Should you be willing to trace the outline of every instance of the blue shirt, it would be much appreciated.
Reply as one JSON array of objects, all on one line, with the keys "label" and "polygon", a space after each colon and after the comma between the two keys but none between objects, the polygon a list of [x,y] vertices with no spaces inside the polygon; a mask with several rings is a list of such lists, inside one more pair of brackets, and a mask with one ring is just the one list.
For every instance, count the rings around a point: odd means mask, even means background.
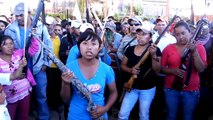
[{"label": "blue shirt", "polygon": [[19,49],[23,49],[25,45],[23,45],[27,43],[25,43],[25,39],[24,36],[25,38],[24,33],[25,32],[24,28],[20,27],[19,26],[20,36],[21,48]]},{"label": "blue shirt", "polygon": [[[106,64],[103,62],[99,61],[99,63],[100,63],[95,75],[89,80],[86,79],[83,75],[81,71],[79,66],[78,59],[74,60],[75,61],[70,62],[66,65],[68,69],[70,69],[74,74],[87,88],[91,93],[92,97],[93,100],[96,105],[104,106],[105,105],[104,100],[104,92],[106,85],[108,85],[114,82],[115,78],[114,72],[111,67]],[[89,113],[86,109],[87,109],[88,103],[87,99],[81,94],[79,92],[76,87],[73,86],[72,92],[73,94],[71,99],[69,111],[68,116],[68,120],[92,120],[92,119]],[[107,118],[107,113],[104,114],[105,118]]]}]

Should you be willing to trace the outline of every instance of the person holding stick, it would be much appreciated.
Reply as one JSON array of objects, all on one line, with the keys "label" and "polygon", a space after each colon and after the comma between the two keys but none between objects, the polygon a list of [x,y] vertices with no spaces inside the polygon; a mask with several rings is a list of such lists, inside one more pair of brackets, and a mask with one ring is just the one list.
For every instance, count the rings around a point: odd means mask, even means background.
[{"label": "person holding stick", "polygon": [[[30,99],[30,93],[32,89],[32,86],[36,85],[35,81],[32,74],[28,68],[27,75],[26,77],[24,73],[16,79],[12,81],[13,82],[9,85],[2,86],[7,97],[6,98],[8,103],[7,107],[9,111],[12,120],[27,120],[29,119]],[[24,67],[28,64],[27,63],[26,59],[23,54],[23,49],[14,49],[14,44],[13,39],[9,36],[5,36],[7,35],[1,37],[0,42],[0,47],[1,51],[0,56],[0,73],[15,73],[16,71],[20,71],[22,72]],[[33,39],[29,50],[27,51],[31,54],[29,55],[34,55],[38,50],[38,43],[36,39]]]},{"label": "person holding stick", "polygon": [[[52,50],[53,50],[52,43],[50,36],[45,25],[41,23],[37,18],[36,20],[36,16],[38,13],[40,14],[41,7],[43,4],[42,0],[40,0],[37,9],[35,16],[33,18],[30,9],[27,5],[27,1],[18,3],[15,7],[13,14],[15,15],[16,20],[11,23],[6,29],[4,33],[5,35],[9,35],[13,38],[14,46],[15,48],[20,49],[28,48],[31,39],[26,39],[29,37],[30,33],[34,35],[36,37],[42,40],[47,47]],[[47,56],[47,54],[43,47],[39,44],[38,52],[33,56],[31,57],[29,56],[27,50],[26,52],[24,51],[28,57],[27,58],[27,62],[28,62],[27,66],[32,72],[34,76],[36,83],[37,83],[33,88],[35,98],[36,106],[37,111],[39,120],[49,120],[50,115],[49,114],[49,109],[47,104],[46,91],[47,82],[46,69],[49,65],[50,67],[52,63]],[[26,13],[24,12],[27,11]]]},{"label": "person holding stick", "polygon": [[[71,61],[66,64],[67,68],[71,70],[73,72],[66,72],[62,74],[62,81],[63,79],[62,86],[61,95],[64,102],[69,102],[70,106],[68,116],[68,120],[87,120],[96,119],[102,116],[107,120],[108,119],[107,114],[107,112],[111,107],[116,100],[117,96],[117,92],[114,73],[111,67],[110,67],[106,64],[98,59],[98,53],[100,52],[101,48],[101,39],[92,31],[86,31],[81,34],[77,43],[80,53],[78,59]],[[98,106],[93,111],[89,112],[87,110],[88,101],[85,98],[84,100],[82,94],[80,94],[74,86],[71,87],[70,81],[74,76],[80,80],[86,87],[90,92],[94,101],[94,103]],[[108,100],[105,105],[104,98],[105,100],[104,95],[105,87],[108,86],[110,93]],[[72,93],[72,98],[71,96]]]}]

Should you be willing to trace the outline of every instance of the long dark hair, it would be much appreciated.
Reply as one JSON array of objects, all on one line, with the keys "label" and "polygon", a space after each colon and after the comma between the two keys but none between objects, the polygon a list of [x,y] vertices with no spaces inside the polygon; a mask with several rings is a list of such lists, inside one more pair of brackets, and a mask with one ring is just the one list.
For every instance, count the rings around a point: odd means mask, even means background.
[{"label": "long dark hair", "polygon": [[[11,37],[7,35],[0,35],[0,47],[1,47],[2,44],[5,45],[5,41],[8,39],[12,40],[13,43],[13,41],[12,37]],[[0,52],[2,52],[1,48],[0,48]]]},{"label": "long dark hair", "polygon": [[0,35],[0,45],[3,44],[4,45],[6,40],[9,39],[11,39],[13,42],[13,38],[7,35]]},{"label": "long dark hair", "polygon": [[174,28],[174,33],[175,31],[175,29],[178,27],[182,26],[186,28],[190,33],[191,31],[188,23],[184,21],[180,21],[178,22],[177,22]]}]

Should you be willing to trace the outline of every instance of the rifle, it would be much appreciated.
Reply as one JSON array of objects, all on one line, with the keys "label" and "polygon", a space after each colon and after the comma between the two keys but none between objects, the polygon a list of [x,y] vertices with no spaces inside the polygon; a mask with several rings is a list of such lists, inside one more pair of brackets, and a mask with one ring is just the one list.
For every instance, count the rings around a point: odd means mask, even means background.
[{"label": "rifle", "polygon": [[[174,82],[173,81],[173,85],[172,87],[177,90],[179,91],[182,90],[183,87],[187,87],[188,83],[185,83],[190,81],[188,80],[183,83],[183,78],[182,78],[178,76],[176,76]],[[191,52],[189,48],[185,48],[184,51],[184,52],[181,58],[181,66],[180,64],[179,69],[186,71],[187,67],[186,68],[185,62],[190,52]],[[195,40],[197,39],[198,35],[200,32],[203,26],[203,20],[201,20],[196,29],[195,32],[189,42],[190,43],[191,43]],[[188,79],[190,79],[189,77]]]},{"label": "rifle", "polygon": [[[150,45],[144,50],[145,52],[144,56],[140,59],[140,60],[134,67],[140,68],[144,63],[146,61],[150,54],[148,50],[148,49],[150,46]],[[177,16],[175,15],[163,31],[159,36],[154,43],[156,46],[160,41],[160,40],[164,35],[168,29],[174,21],[175,20]],[[132,75],[128,81],[124,86],[127,91],[130,92],[133,84],[138,76],[136,75]],[[145,75],[149,74],[147,72],[146,71]],[[149,73],[151,70],[148,70]],[[145,78],[145,76],[142,77]]]},{"label": "rifle", "polygon": [[[44,8],[44,0],[40,0],[40,2],[39,2],[35,16],[34,16],[31,24],[29,28],[30,34],[27,36],[26,41],[27,42],[25,50],[26,51],[28,50],[31,42],[30,41],[33,37],[32,33],[33,29],[35,29],[39,20],[40,13],[42,12],[42,16],[45,23]],[[28,65],[24,67],[23,72],[23,73],[27,73],[27,67],[29,67],[32,72],[32,62],[33,61],[29,59],[31,59],[28,53],[29,52],[25,52],[25,55],[27,59],[28,62],[28,59],[31,63],[30,63],[31,65],[28,64]]]}]

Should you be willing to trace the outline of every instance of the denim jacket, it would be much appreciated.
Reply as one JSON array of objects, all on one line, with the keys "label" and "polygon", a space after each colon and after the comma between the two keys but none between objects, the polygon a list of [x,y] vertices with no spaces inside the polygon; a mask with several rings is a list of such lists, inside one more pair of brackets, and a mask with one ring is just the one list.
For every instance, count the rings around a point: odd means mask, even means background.
[{"label": "denim jacket", "polygon": [[[33,73],[34,75],[38,73],[41,69],[43,65],[50,66],[52,63],[52,61],[48,59],[47,54],[45,54],[45,52],[44,48],[40,43],[39,47],[39,51],[32,57],[33,69]],[[15,48],[20,49],[21,49],[20,33],[18,23],[19,22],[15,21],[9,25],[6,29],[4,34],[12,37],[14,41]],[[51,42],[50,36],[47,30],[46,26],[45,26],[39,21],[38,20],[36,32],[36,36],[41,39],[42,39],[42,31],[43,33],[43,42],[49,49],[53,51],[52,40]]]}]

